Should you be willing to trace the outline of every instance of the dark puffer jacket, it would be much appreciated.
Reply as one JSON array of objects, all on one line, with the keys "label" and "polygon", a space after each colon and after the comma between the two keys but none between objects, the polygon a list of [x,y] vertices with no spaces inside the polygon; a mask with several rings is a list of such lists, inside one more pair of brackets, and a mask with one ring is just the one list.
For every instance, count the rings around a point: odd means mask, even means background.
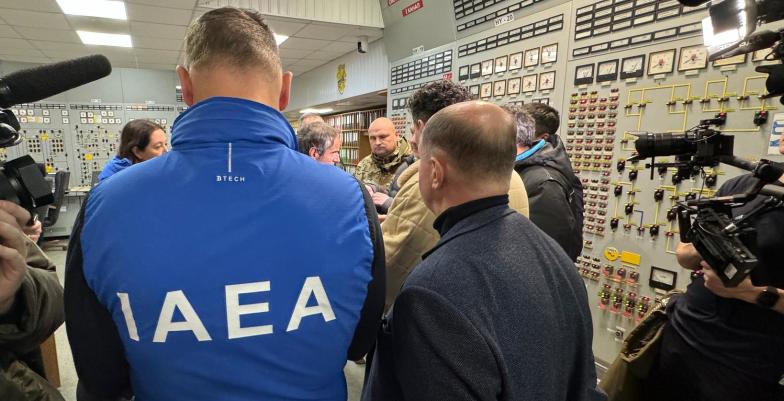
[{"label": "dark puffer jacket", "polygon": [[582,184],[573,171],[562,141],[558,138],[558,145],[554,147],[547,143],[538,151],[532,155],[515,163],[515,169],[520,175],[528,192],[530,211],[530,220],[562,246],[571,259],[575,260],[581,252],[583,241],[582,233],[584,208]]}]

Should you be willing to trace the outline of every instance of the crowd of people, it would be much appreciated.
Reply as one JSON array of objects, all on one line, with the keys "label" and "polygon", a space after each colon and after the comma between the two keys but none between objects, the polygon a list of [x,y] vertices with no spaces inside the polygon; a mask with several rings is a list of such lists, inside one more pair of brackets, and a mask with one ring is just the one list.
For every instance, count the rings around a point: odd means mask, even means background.
[{"label": "crowd of people", "polygon": [[[304,115],[296,134],[281,112],[288,104],[292,75],[283,71],[274,38],[258,11],[221,7],[204,14],[189,27],[185,40],[186,61],[177,69],[187,110],[174,123],[170,152],[163,128],[145,120],[130,121],[122,131],[120,148],[85,201],[70,238],[64,293],[46,257],[25,234],[35,234],[28,211],[0,200],[0,395],[3,400],[60,400],[59,395],[45,382],[38,347],[64,320],[79,379],[78,400],[346,400],[345,362],[367,360],[362,400],[604,400],[607,396],[598,388],[592,348],[592,323],[587,291],[573,264],[582,249],[583,191],[559,136],[559,111],[542,103],[502,107],[476,100],[465,86],[441,80],[418,89],[407,102],[413,123],[408,141],[387,117],[374,120],[367,131],[372,153],[360,161],[354,178],[334,166],[340,162],[341,134],[316,115]],[[781,238],[780,209],[759,217],[761,267],[739,288],[725,288],[692,246],[680,244],[678,262],[706,273],[667,308],[671,318],[645,394],[653,400],[781,400],[784,381],[784,304],[778,297],[784,284],[774,251]],[[743,177],[722,186],[722,193],[731,193],[751,184]],[[765,306],[758,300],[761,293],[769,294]]]}]

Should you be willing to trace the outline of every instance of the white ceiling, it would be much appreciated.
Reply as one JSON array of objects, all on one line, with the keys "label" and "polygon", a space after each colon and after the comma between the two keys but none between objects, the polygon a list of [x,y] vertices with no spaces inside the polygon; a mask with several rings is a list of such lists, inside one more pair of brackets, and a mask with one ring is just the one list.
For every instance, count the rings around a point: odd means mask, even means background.
[{"label": "white ceiling", "polygon": [[[0,60],[40,63],[46,63],[98,53],[106,55],[115,67],[159,69],[172,70],[182,59],[182,41],[188,24],[207,10],[197,6],[197,0],[125,0],[128,21],[124,21],[64,15],[55,0],[0,0]],[[383,33],[382,29],[269,16],[266,21],[276,33],[291,37],[280,46],[280,53],[285,69],[300,74],[322,65],[355,49],[358,36],[367,36],[370,42],[381,37]],[[131,33],[134,48],[126,48],[83,45],[75,32],[76,29],[110,33]]]}]

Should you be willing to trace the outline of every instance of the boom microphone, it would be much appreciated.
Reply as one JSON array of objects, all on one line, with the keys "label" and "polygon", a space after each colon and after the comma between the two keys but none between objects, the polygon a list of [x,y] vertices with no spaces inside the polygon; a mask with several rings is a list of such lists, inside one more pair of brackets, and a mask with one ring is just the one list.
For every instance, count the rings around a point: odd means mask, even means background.
[{"label": "boom microphone", "polygon": [[99,79],[108,76],[112,70],[109,60],[104,55],[92,55],[80,58],[18,71],[8,75],[0,79],[0,108],[7,108],[17,104],[35,102]]},{"label": "boom microphone", "polygon": [[731,47],[711,55],[708,60],[713,61],[722,58],[727,58],[760,50],[770,48],[780,40],[783,35],[779,32],[775,32],[768,30],[756,32],[749,36],[741,42],[733,49]]}]

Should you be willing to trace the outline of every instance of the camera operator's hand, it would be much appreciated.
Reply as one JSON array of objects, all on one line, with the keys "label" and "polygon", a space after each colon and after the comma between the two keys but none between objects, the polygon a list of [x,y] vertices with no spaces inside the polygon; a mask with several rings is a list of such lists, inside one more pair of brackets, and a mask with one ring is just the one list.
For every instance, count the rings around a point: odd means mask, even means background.
[{"label": "camera operator's hand", "polygon": [[726,298],[733,298],[746,300],[751,299],[752,304],[756,298],[755,288],[748,276],[740,283],[735,287],[726,287],[717,274],[704,260],[699,264],[704,273],[704,283],[705,287],[718,296]]},{"label": "camera operator's hand", "polygon": [[0,201],[0,314],[6,313],[12,307],[16,293],[20,286],[25,275],[27,267],[26,263],[27,251],[25,243],[25,228],[32,233],[32,227],[25,227],[30,218],[29,212],[17,205],[7,201]]},{"label": "camera operator's hand", "polygon": [[679,242],[676,248],[676,258],[679,264],[684,268],[692,270],[696,270],[700,269],[700,264],[702,261],[702,257],[691,243],[685,243]]}]

